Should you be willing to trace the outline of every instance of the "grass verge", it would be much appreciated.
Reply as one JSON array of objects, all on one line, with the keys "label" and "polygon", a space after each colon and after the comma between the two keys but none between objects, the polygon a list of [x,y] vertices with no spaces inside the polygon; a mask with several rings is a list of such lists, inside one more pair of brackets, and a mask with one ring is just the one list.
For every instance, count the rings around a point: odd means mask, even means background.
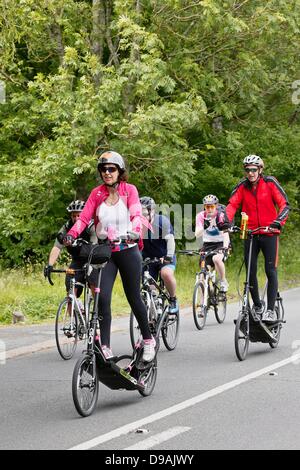
[{"label": "grass verge", "polygon": [[[31,324],[54,320],[58,305],[65,295],[64,275],[53,275],[54,287],[50,286],[43,276],[41,266],[29,266],[23,269],[3,270],[0,276],[0,287],[1,291],[0,306],[0,325],[11,324],[13,311],[17,310],[22,311],[26,318],[26,324]],[[299,270],[300,260],[299,252],[293,248],[298,245],[296,240],[285,240],[280,251],[280,259],[278,271],[280,291],[300,286],[300,274]],[[195,276],[198,266],[198,257],[189,257],[179,254],[176,272],[177,286],[177,295],[181,306],[191,305]],[[242,258],[241,246],[237,243],[237,248],[227,262],[226,273],[230,286],[228,294],[229,302],[238,301],[237,288],[237,280]],[[125,297],[119,275],[114,286],[112,305],[113,315],[122,315],[129,314],[130,308]],[[260,254],[258,274],[259,284],[263,287],[265,280],[263,262],[263,258]],[[244,267],[239,277],[239,288],[242,292],[245,274]]]}]

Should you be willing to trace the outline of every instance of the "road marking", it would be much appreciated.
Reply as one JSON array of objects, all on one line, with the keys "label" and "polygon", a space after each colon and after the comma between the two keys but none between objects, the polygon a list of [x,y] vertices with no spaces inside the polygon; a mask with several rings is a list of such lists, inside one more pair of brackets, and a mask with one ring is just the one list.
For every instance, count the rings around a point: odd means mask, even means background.
[{"label": "road marking", "polygon": [[93,448],[99,445],[126,434],[146,425],[181,411],[220,394],[260,376],[268,373],[274,370],[296,361],[300,358],[300,353],[296,353],[284,360],[283,360],[234,380],[212,389],[211,390],[201,394],[153,414],[139,420],[126,424],[107,433],[73,447],[68,450],[85,450]]},{"label": "road marking", "polygon": [[145,450],[151,448],[164,442],[182,433],[190,430],[192,428],[188,427],[174,427],[148,438],[138,443],[131,445],[131,446],[124,449],[122,450]]}]

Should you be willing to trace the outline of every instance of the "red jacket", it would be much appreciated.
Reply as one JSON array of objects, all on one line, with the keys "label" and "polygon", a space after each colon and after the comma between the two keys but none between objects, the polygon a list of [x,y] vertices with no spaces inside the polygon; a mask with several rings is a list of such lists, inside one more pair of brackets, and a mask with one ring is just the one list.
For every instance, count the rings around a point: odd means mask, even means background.
[{"label": "red jacket", "polygon": [[266,176],[262,175],[259,179],[257,185],[252,186],[246,178],[240,181],[234,189],[230,197],[229,202],[226,208],[226,213],[231,223],[237,210],[241,205],[241,210],[247,214],[249,218],[248,225],[248,229],[254,229],[260,226],[268,226],[274,221],[278,222],[283,226],[287,219],[289,211],[289,202],[286,194],[274,176]]}]

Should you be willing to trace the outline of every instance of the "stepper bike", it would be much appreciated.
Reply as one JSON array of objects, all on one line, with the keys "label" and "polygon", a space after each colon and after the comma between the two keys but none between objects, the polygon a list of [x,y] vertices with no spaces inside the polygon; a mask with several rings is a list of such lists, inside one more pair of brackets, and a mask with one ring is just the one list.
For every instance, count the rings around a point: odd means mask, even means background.
[{"label": "stepper bike", "polygon": [[[246,280],[244,284],[244,288],[242,298],[242,307],[236,320],[234,320],[235,326],[234,342],[236,355],[241,362],[247,357],[249,346],[249,342],[258,342],[267,343],[273,349],[277,347],[279,343],[281,331],[284,320],[284,310],[282,297],[278,291],[275,306],[276,321],[266,325],[250,306],[250,270],[252,258],[253,237],[260,231],[264,229],[265,233],[272,230],[268,227],[259,227],[253,230],[247,229],[247,236],[250,240],[248,264],[248,268],[246,272]],[[228,230],[233,233],[241,232],[241,228],[235,226]],[[266,310],[266,302],[262,298],[262,304]],[[265,286],[263,297],[265,296],[266,290]]]},{"label": "stepper bike", "polygon": [[[157,350],[159,349],[160,341],[160,337],[161,335],[166,348],[170,351],[175,349],[178,341],[180,319],[179,312],[176,314],[168,314],[170,296],[166,288],[159,272],[158,282],[150,275],[149,270],[150,265],[161,265],[160,259],[156,258],[152,259],[148,258],[143,261],[142,283],[141,290],[141,295],[147,310],[148,322],[151,333],[156,339]],[[141,335],[139,326],[133,312],[130,313],[130,336],[133,349],[139,340]]]},{"label": "stepper bike", "polygon": [[200,271],[196,272],[194,289],[193,294],[193,316],[196,328],[202,330],[205,326],[209,309],[213,308],[216,320],[220,324],[224,322],[226,316],[227,304],[227,299],[226,292],[222,291],[216,279],[216,273],[215,268],[206,263],[208,257],[225,251],[224,247],[216,250],[180,250],[179,253],[191,256],[195,255],[200,256]]},{"label": "stepper bike", "polygon": [[[76,409],[81,416],[85,417],[90,415],[96,407],[100,382],[111,389],[136,390],[143,396],[149,396],[153,391],[155,386],[157,374],[157,360],[156,356],[151,362],[147,363],[143,362],[142,358],[143,352],[143,344],[140,340],[136,345],[131,355],[127,355],[115,356],[107,359],[103,352],[100,337],[100,327],[98,317],[98,309],[101,279],[103,269],[110,258],[110,254],[107,249],[107,243],[97,245],[98,255],[90,255],[87,264],[98,271],[93,306],[90,318],[88,335],[87,348],[83,353],[83,356],[78,359],[73,372],[72,385],[72,391],[73,399]],[[120,237],[120,242],[124,241],[124,237]]]}]

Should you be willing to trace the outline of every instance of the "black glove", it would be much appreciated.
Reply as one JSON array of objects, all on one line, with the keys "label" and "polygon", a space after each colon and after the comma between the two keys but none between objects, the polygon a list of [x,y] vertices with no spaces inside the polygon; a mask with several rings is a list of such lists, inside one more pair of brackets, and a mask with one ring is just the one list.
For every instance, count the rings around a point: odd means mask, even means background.
[{"label": "black glove", "polygon": [[58,232],[56,239],[57,237],[58,242],[61,244],[63,244],[64,235],[61,231],[59,234]]},{"label": "black glove", "polygon": [[281,231],[281,226],[280,222],[277,221],[273,221],[269,226],[269,228]]},{"label": "black glove", "polygon": [[168,256],[168,255],[164,257],[164,263],[169,264],[173,262],[173,256]]},{"label": "black glove", "polygon": [[44,277],[47,278],[49,277],[49,274],[53,271],[53,267],[52,265],[48,265],[44,267]]},{"label": "black glove", "polygon": [[205,230],[209,228],[208,227],[210,226],[210,219],[205,218],[204,221],[204,228]]},{"label": "black glove", "polygon": [[71,246],[75,240],[75,238],[71,235],[66,235],[65,237],[64,235],[63,242],[64,246]]},{"label": "black glove", "polygon": [[220,231],[224,231],[229,229],[230,227],[230,223],[228,222],[219,222],[218,221],[217,226]]},{"label": "black glove", "polygon": [[129,241],[137,242],[139,240],[140,236],[137,232],[131,231],[129,231],[127,232],[128,240]]}]

